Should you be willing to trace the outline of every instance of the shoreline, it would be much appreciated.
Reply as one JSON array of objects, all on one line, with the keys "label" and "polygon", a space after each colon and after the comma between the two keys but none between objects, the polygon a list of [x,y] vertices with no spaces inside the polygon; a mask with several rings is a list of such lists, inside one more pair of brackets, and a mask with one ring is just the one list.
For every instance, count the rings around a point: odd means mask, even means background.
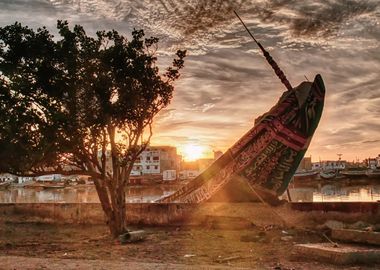
[{"label": "shoreline", "polygon": [[[200,227],[211,221],[231,229],[249,227],[252,222],[256,224],[275,222],[279,224],[289,220],[291,226],[304,226],[315,227],[329,220],[335,220],[348,223],[353,223],[359,220],[370,223],[380,223],[380,202],[360,203],[286,203],[282,206],[272,207],[259,203],[229,203],[212,202],[199,204],[173,203],[126,203],[127,222],[131,225],[158,226],[185,226]],[[105,218],[100,203],[9,203],[0,205],[0,220],[14,222],[36,222],[54,224],[104,224]]]}]

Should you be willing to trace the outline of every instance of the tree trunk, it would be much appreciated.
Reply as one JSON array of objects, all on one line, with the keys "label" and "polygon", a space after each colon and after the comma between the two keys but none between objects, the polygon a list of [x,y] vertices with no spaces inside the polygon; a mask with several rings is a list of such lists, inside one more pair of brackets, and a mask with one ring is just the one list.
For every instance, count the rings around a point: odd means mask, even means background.
[{"label": "tree trunk", "polygon": [[113,201],[114,201],[112,205],[112,215],[110,216],[109,225],[108,223],[110,230],[111,234],[115,237],[117,237],[121,234],[127,232],[126,223],[126,209],[125,194],[124,187],[120,187],[116,189],[115,188],[113,195],[115,197]]},{"label": "tree trunk", "polygon": [[102,208],[106,216],[106,221],[110,231],[111,235],[115,238],[127,231],[126,226],[126,212],[125,195],[124,186],[113,189],[110,190],[108,186],[102,180],[96,179],[94,181],[95,185]]}]

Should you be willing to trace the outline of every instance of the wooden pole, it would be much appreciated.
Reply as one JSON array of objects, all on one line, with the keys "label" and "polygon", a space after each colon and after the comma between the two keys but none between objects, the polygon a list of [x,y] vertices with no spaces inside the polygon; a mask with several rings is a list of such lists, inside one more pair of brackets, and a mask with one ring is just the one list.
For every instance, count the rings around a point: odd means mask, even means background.
[{"label": "wooden pole", "polygon": [[289,190],[287,187],[286,192],[287,190],[287,194],[289,201],[289,202],[293,202],[292,201]]},{"label": "wooden pole", "polygon": [[248,33],[259,47],[263,53],[264,56],[275,72],[278,77],[288,90],[291,91],[293,88],[290,83],[286,77],[284,73],[279,67],[278,65],[271,56],[268,51],[267,52],[261,44],[261,43],[256,40],[256,39],[245,24],[235,10],[234,12],[235,14],[238,18]]}]

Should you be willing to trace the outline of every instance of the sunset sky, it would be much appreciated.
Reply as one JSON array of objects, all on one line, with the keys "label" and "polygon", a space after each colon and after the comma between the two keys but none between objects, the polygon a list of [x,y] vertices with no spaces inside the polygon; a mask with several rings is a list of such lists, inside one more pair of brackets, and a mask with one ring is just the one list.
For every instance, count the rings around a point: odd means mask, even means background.
[{"label": "sunset sky", "polygon": [[18,21],[34,28],[45,25],[54,32],[57,19],[67,19],[70,23],[83,25],[89,34],[94,34],[96,30],[115,29],[128,36],[133,28],[144,29],[146,34],[160,37],[159,60],[160,66],[165,67],[170,63],[176,49],[188,49],[188,56],[181,78],[176,84],[175,94],[171,104],[156,118],[152,144],[171,145],[184,149],[184,145],[200,146],[205,152],[203,156],[211,155],[213,150],[225,150],[253,126],[254,119],[271,108],[285,90],[233,13],[233,8],[237,11],[249,27],[276,60],[294,87],[307,78],[311,81],[318,72],[323,76],[327,90],[324,113],[307,154],[315,161],[319,159],[337,159],[337,153],[343,154],[342,158],[350,161],[380,155],[380,2],[376,0],[336,0],[316,1],[276,0],[199,1],[177,0],[143,0],[137,1],[121,0],[0,0],[0,25],[4,26]]}]

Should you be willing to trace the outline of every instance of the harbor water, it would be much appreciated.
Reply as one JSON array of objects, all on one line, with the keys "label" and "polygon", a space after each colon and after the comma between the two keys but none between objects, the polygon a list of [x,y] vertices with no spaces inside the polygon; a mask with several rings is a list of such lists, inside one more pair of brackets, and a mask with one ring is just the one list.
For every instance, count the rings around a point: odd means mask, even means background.
[{"label": "harbor water", "polygon": [[[351,181],[321,182],[317,182],[306,185],[290,184],[289,189],[292,201],[295,202],[352,202],[356,201],[369,202],[373,202],[380,201],[380,181],[374,181],[370,182],[362,180]],[[94,203],[99,202],[96,191],[94,186],[88,185],[76,186],[53,189],[39,189],[23,187],[12,187],[4,190],[0,190],[0,203],[42,203],[46,202],[79,203]],[[154,186],[134,186],[126,188],[126,196],[127,202],[153,202],[160,197],[169,195],[179,188],[181,185],[158,185]],[[286,194],[282,197],[286,198]]]},{"label": "harbor water", "polygon": [[[315,183],[312,185],[304,185],[306,186],[290,184],[289,189],[292,201],[295,202],[373,202],[380,201],[380,181],[374,182],[351,180],[352,181],[334,182],[325,182]],[[283,194],[284,199],[288,197]]]}]

